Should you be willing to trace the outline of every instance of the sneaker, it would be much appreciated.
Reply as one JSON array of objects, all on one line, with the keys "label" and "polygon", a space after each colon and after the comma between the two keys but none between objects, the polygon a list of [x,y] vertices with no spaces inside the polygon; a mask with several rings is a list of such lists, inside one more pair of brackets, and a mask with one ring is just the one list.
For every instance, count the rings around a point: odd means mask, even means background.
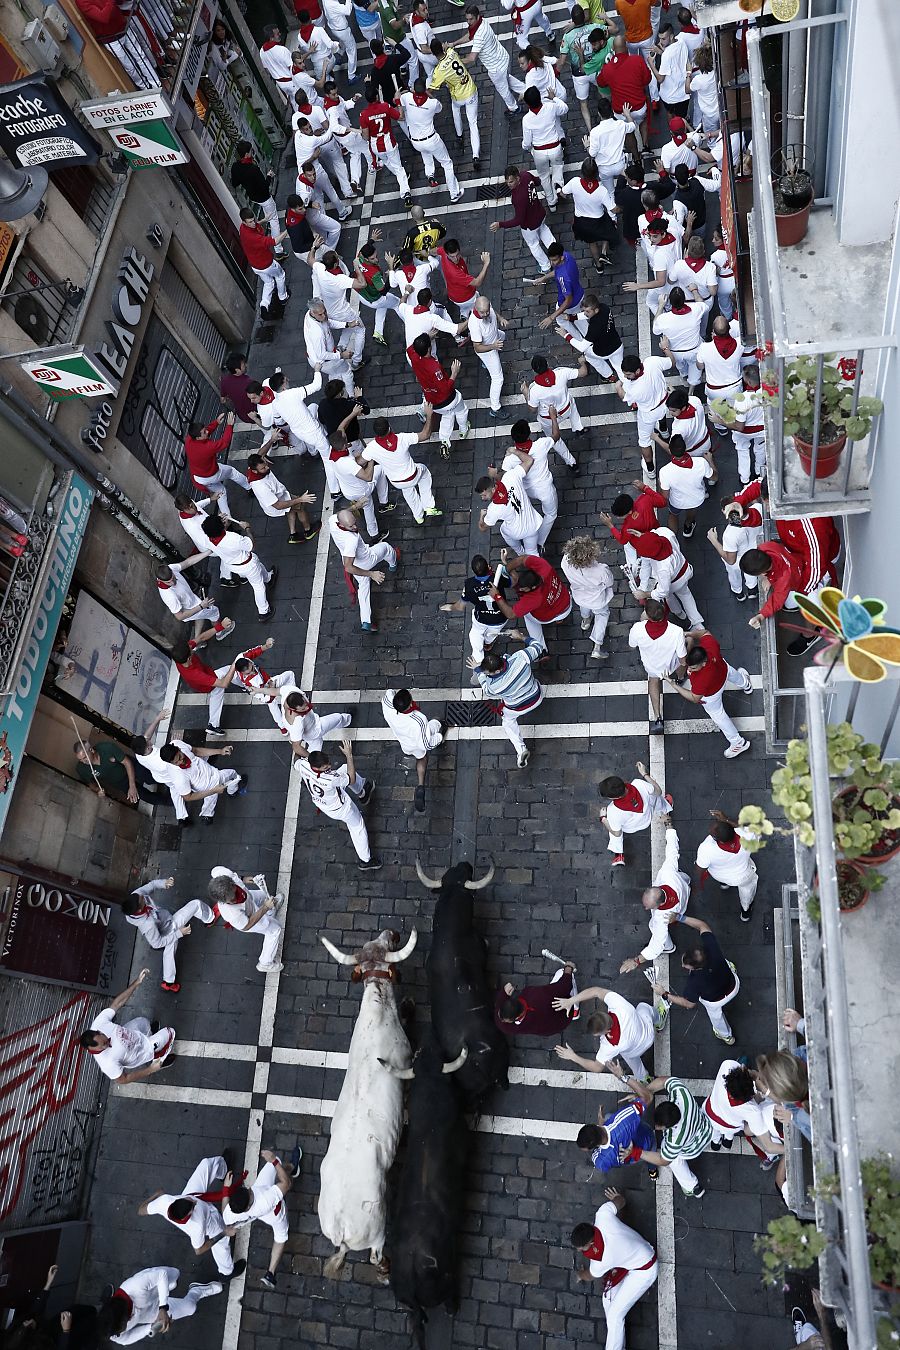
[{"label": "sneaker", "polygon": [[386,347],[389,345],[383,335],[373,331],[372,336],[373,340],[379,344]]},{"label": "sneaker", "polygon": [[[714,1034],[719,1040],[728,1045],[735,1045],[735,1040],[734,1036],[726,1036],[714,1030]],[[726,1143],[726,1147],[731,1147],[730,1143]]]},{"label": "sneaker", "polygon": [[731,759],[737,757],[747,751],[750,747],[750,743],[746,738],[728,747],[724,753],[724,757]]},{"label": "sneaker", "polygon": [[458,431],[459,439],[464,440],[468,438],[471,432],[471,425],[467,424],[465,428]]},{"label": "sneaker", "polygon": [[742,588],[741,592],[734,595],[735,600],[739,603],[743,603],[750,598],[751,592],[744,588]]},{"label": "sneaker", "polygon": [[711,1141],[708,1146],[711,1151],[720,1151],[722,1147],[722,1143],[720,1142]]},{"label": "sneaker", "polygon": [[321,527],[321,519],[318,519],[311,522],[311,524],[308,530],[304,531],[304,538],[307,542],[313,539],[319,534]]},{"label": "sneaker", "polygon": [[443,514],[442,510],[435,507],[425,510],[425,515],[429,517],[441,517]]},{"label": "sneaker", "polygon": [[398,547],[394,549],[395,555],[395,560],[394,565],[388,564],[388,570],[392,572],[395,571],[402,555],[402,550]]},{"label": "sneaker", "polygon": [[808,635],[801,635],[789,643],[786,648],[788,655],[798,657],[804,655],[807,650],[819,640],[819,633],[815,633]]},{"label": "sneaker", "polygon": [[750,923],[755,902],[754,900],[747,909],[741,909],[740,914],[740,921],[744,923]]},{"label": "sneaker", "polygon": [[377,632],[378,630],[377,625],[372,622],[363,622],[361,626],[362,632]]},{"label": "sneaker", "polygon": [[584,632],[588,631],[591,627],[593,621],[590,615],[588,617],[581,619],[581,631]]},{"label": "sneaker", "polygon": [[260,1278],[260,1284],[262,1288],[272,1291],[276,1290],[276,1277],[274,1272],[267,1270]]},{"label": "sneaker", "polygon": [[237,579],[231,578],[226,578],[224,579],[220,579],[220,586],[227,588],[235,588],[239,587],[240,583]]},{"label": "sneaker", "polygon": [[256,967],[257,971],[268,974],[281,972],[284,968],[283,963],[272,963],[268,964],[258,963]]},{"label": "sneaker", "polygon": [[752,682],[748,672],[745,668],[741,667],[737,671],[738,675],[742,676],[744,681],[744,686],[743,691],[748,694],[753,692]]},{"label": "sneaker", "polygon": [[305,542],[303,533],[299,532],[295,533],[290,533],[288,543],[291,545],[298,545]]},{"label": "sneaker", "polygon": [[803,1332],[808,1320],[803,1309],[798,1306],[793,1306],[790,1314],[796,1343],[800,1344],[799,1337]]},{"label": "sneaker", "polygon": [[655,1005],[658,1020],[655,1023],[655,1029],[658,1031],[664,1027],[670,1011],[669,1005],[664,999],[659,998]]},{"label": "sneaker", "polygon": [[769,1172],[775,1167],[779,1160],[779,1155],[767,1155],[764,1159],[760,1161],[760,1169],[764,1172]]},{"label": "sneaker", "polygon": [[384,503],[378,503],[378,511],[381,513],[388,513],[393,512],[396,508],[396,503],[388,501]]},{"label": "sneaker", "polygon": [[300,1165],[303,1155],[303,1151],[301,1146],[298,1142],[292,1150],[289,1165],[291,1171],[291,1175],[297,1175],[300,1170]]},{"label": "sneaker", "polygon": [[723,1138],[721,1142],[722,1147],[729,1151],[732,1149],[734,1140],[732,1136],[732,1138]]},{"label": "sneaker", "polygon": [[496,419],[500,418],[503,414],[503,409],[492,409],[492,408],[487,411],[489,411],[489,415],[492,419]]},{"label": "sneaker", "polygon": [[685,1191],[684,1194],[687,1198],[691,1198],[698,1199],[702,1198],[705,1193],[705,1187],[698,1186],[692,1191]]},{"label": "sneaker", "polygon": [[422,517],[414,517],[414,522],[418,525],[424,524],[425,516],[424,518],[424,514]]},{"label": "sneaker", "polygon": [[224,1277],[227,1281],[233,1279],[243,1274],[246,1269],[247,1263],[246,1259],[242,1258],[234,1262],[232,1271],[228,1276]]},{"label": "sneaker", "polygon": [[530,757],[530,751],[525,747],[517,752],[517,768],[523,768],[528,764]]},{"label": "sneaker", "polygon": [[451,196],[450,200],[451,204],[455,204],[462,200],[464,194],[461,190],[456,196]]},{"label": "sneaker", "polygon": [[219,727],[215,727],[210,724],[206,729],[206,735],[216,738],[226,738],[227,733]]},{"label": "sneaker", "polygon": [[440,453],[442,458],[449,458],[451,451],[451,442],[448,440],[441,440],[440,445]]},{"label": "sneaker", "polygon": [[359,794],[357,798],[358,803],[363,806],[367,805],[375,789],[376,785],[375,780],[366,779],[362,790]]},{"label": "sneaker", "polygon": [[378,870],[382,869],[383,863],[379,860],[371,857],[368,861],[359,861],[357,865],[358,870],[362,872]]},{"label": "sneaker", "polygon": [[648,1168],[648,1175],[651,1181],[657,1182],[659,1174],[659,1170],[657,1166],[652,1166]]},{"label": "sneaker", "polygon": [[432,188],[437,188],[439,185],[439,180],[433,176],[429,178],[428,177],[427,182],[428,186]]},{"label": "sneaker", "polygon": [[625,859],[624,854],[617,854],[613,856],[611,867],[620,867],[625,865]]},{"label": "sneaker", "polygon": [[686,523],[683,529],[683,538],[688,539],[693,536],[696,526],[696,521],[689,522],[691,523]]},{"label": "sneaker", "polygon": [[481,163],[480,158],[473,158],[472,165],[473,169],[476,173],[480,171],[481,167]]},{"label": "sneaker", "polygon": [[426,799],[425,788],[421,785],[417,785],[414,796],[414,811],[418,814],[424,814],[426,810]]},{"label": "sneaker", "polygon": [[651,735],[664,734],[664,719],[661,717],[653,720],[650,724],[649,731]]},{"label": "sneaker", "polygon": [[177,993],[180,991],[181,986],[179,982],[175,982],[169,983],[165,981],[161,981],[160,988],[166,992]]},{"label": "sneaker", "polygon": [[338,220],[342,222],[348,219],[352,214],[352,208],[348,207],[347,209],[343,211],[338,213]]},{"label": "sneaker", "polygon": [[215,633],[215,641],[221,641],[231,633],[235,626],[234,620],[228,620],[223,623],[221,629]]},{"label": "sneaker", "polygon": [[605,650],[602,646],[595,644],[593,647],[591,654],[591,659],[604,661],[609,659],[609,652]]}]

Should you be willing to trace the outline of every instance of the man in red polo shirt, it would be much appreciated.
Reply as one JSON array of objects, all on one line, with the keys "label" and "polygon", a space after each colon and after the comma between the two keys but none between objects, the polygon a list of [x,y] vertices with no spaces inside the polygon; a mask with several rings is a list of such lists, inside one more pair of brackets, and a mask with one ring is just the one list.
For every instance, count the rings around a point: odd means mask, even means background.
[{"label": "man in red polo shirt", "polygon": [[623,546],[627,579],[632,590],[648,591],[650,586],[651,572],[649,560],[639,558],[629,537],[629,530],[644,532],[658,528],[657,508],[667,505],[665,496],[640,480],[632,480],[631,485],[636,491],[635,498],[624,492],[617,496],[612,505],[610,514],[603,512],[599,513],[599,519],[610,531],[613,538]]},{"label": "man in red polo shirt", "polygon": [[636,133],[640,149],[640,124],[646,119],[648,106],[647,91],[653,80],[652,72],[642,54],[629,52],[625,37],[621,34],[614,37],[611,54],[596,76],[596,82],[601,92],[608,90],[615,117],[619,120],[629,120],[639,129]]},{"label": "man in red polo shirt", "polygon": [[191,691],[209,695],[209,722],[206,729],[207,735],[222,739],[227,734],[219,728],[226,689],[235,680],[236,662],[245,654],[239,653],[232,665],[214,669],[208,665],[197,654],[187,639],[177,642],[172,650],[172,657],[180,676]]},{"label": "man in red polo shirt", "polygon": [[746,694],[752,693],[752,685],[746,668],[732,668],[722,655],[720,645],[710,633],[688,635],[687,672],[690,692],[667,677],[667,683],[687,701],[701,704],[708,715],[722,731],[728,741],[728,747],[724,753],[726,758],[735,758],[750,748],[750,742],[742,736],[724,709],[723,694],[727,688],[739,688]]},{"label": "man in red polo shirt", "polygon": [[451,445],[450,437],[455,425],[462,440],[469,435],[469,410],[455,384],[461,365],[460,360],[454,360],[448,376],[437,358],[431,355],[431,337],[426,332],[417,336],[406,352],[414,374],[423,392],[425,402],[432,405],[434,412],[440,416],[440,449],[443,457],[449,457]]},{"label": "man in red polo shirt", "polygon": [[260,315],[266,319],[275,316],[270,313],[270,303],[275,290],[282,306],[292,294],[287,288],[285,273],[275,256],[275,249],[287,235],[286,229],[273,238],[267,234],[264,226],[257,221],[253,208],[245,207],[240,210],[241,222],[239,236],[242,249],[249,265],[256,275],[262,279],[263,285],[260,306]]},{"label": "man in red polo shirt", "polygon": [[510,606],[499,592],[492,587],[490,593],[500,611],[509,619],[523,618],[530,637],[546,646],[542,626],[560,622],[570,614],[572,606],[571,594],[563,578],[543,557],[529,554],[518,557],[506,555],[505,549],[501,556],[511,580],[518,593],[518,599]]},{"label": "man in red polo shirt", "polygon": [[465,259],[461,254],[459,242],[455,239],[446,239],[443,245],[429,251],[439,258],[449,300],[457,305],[461,319],[468,319],[474,307],[475,301],[478,297],[478,289],[488,270],[491,254],[485,251],[481,253],[482,270],[474,278],[470,273]]}]

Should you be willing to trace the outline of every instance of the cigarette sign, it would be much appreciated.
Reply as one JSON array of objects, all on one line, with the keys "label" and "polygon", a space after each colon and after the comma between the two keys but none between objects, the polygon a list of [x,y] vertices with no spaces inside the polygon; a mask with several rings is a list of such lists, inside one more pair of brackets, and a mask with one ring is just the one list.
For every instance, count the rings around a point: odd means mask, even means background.
[{"label": "cigarette sign", "polygon": [[180,141],[165,119],[138,124],[107,128],[107,132],[114,144],[125,156],[133,169],[158,166],[170,167],[188,162],[189,158]]},{"label": "cigarette sign", "polygon": [[84,348],[46,349],[39,359],[31,359],[20,362],[21,368],[51,397],[59,401],[79,397],[93,397],[115,393],[116,389]]}]

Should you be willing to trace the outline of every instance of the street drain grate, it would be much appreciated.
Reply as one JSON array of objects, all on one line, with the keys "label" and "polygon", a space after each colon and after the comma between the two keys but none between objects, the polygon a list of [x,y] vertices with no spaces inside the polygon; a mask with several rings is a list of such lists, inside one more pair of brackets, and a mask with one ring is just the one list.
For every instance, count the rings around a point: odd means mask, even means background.
[{"label": "street drain grate", "polygon": [[459,727],[467,727],[486,726],[494,724],[496,717],[491,704],[484,701],[458,701],[447,703],[446,708],[446,720],[449,725]]},{"label": "street drain grate", "polygon": [[175,853],[179,852],[181,839],[181,828],[176,824],[159,825],[156,834],[155,846],[158,851]]}]

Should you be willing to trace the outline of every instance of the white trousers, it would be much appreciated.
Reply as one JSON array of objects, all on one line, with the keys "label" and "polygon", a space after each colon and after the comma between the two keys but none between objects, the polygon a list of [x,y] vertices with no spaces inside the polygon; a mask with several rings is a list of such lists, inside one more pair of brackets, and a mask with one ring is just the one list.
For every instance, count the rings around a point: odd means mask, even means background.
[{"label": "white trousers", "polygon": [[652,1287],[658,1277],[658,1262],[654,1261],[649,1270],[630,1270],[623,1280],[602,1296],[602,1307],[606,1319],[607,1331],[605,1350],[624,1350],[625,1342],[625,1318],[628,1312],[643,1294]]},{"label": "white trousers", "polygon": [[467,405],[457,390],[451,402],[440,409],[436,409],[440,416],[439,435],[441,441],[449,441],[455,426],[461,432],[465,432],[469,424],[469,413]]},{"label": "white trousers", "polygon": [[410,191],[409,179],[405,169],[402,164],[398,147],[394,145],[384,150],[375,152],[375,159],[377,168],[387,168],[396,178],[401,196],[407,196]]},{"label": "white trousers", "polygon": [[506,544],[515,551],[517,555],[521,556],[525,554],[536,554],[539,547],[538,531],[530,533],[522,537],[517,537],[508,532],[501,527],[500,533]]},{"label": "white trousers", "polygon": [[731,745],[739,744],[744,738],[724,709],[723,696],[725,688],[734,688],[744,690],[744,674],[728,665],[725,686],[715,694],[701,699],[701,704],[707,714],[716,724]]},{"label": "white trousers", "polygon": [[435,176],[435,161],[440,165],[451,197],[457,197],[461,191],[455,172],[453,161],[441,136],[436,132],[427,137],[418,139],[411,138],[412,147],[421,155],[426,177],[430,179]]},{"label": "white trousers", "polygon": [[[357,594],[361,623],[371,623],[371,579],[366,576],[355,576],[354,580],[357,587]],[[395,567],[397,559],[394,548],[388,542],[383,541],[370,547],[377,563],[386,562],[391,567]]]},{"label": "white trousers", "polygon": [[571,600],[566,611],[547,623],[539,621],[531,614],[523,615],[525,626],[531,639],[538,641],[546,648],[546,643],[544,639],[544,628],[561,622],[567,618],[571,612],[572,606]]},{"label": "white trousers", "polygon": [[186,925],[193,919],[198,919],[205,924],[214,923],[214,915],[209,905],[199,899],[193,899],[171,914],[172,928],[162,949],[162,978],[167,983],[174,983],[176,979],[176,950],[181,939],[178,929]]},{"label": "white trousers", "polygon": [[233,564],[233,571],[240,577],[245,577],[249,582],[253,591],[258,613],[262,618],[269,614],[269,604],[266,592],[266,586],[271,579],[272,573],[266,569],[256,554],[252,553],[248,562]]},{"label": "white trousers", "polygon": [[[334,812],[323,811],[329,818],[340,821],[345,824],[350,834],[354,850],[361,861],[366,862],[371,860],[371,851],[365,822],[359,807],[347,794],[344,805]],[[358,795],[364,790],[365,779],[357,772],[354,783],[350,787],[351,792]]]},{"label": "white trousers", "polygon": [[359,303],[375,312],[374,331],[379,336],[383,336],[387,312],[392,311],[396,312],[399,308],[400,300],[393,292],[385,292],[374,301],[367,299],[358,293]]},{"label": "white trousers", "polygon": [[268,309],[273,293],[277,290],[278,298],[284,302],[287,298],[286,276],[280,263],[273,261],[266,269],[251,268],[262,281],[262,292],[260,304],[260,309]]},{"label": "white trousers", "polygon": [[480,137],[478,127],[478,95],[477,90],[467,100],[459,101],[451,98],[451,109],[454,126],[457,136],[461,138],[463,134],[463,111],[468,124],[473,160],[480,157]]},{"label": "white trousers", "polygon": [[621,377],[621,364],[624,354],[624,344],[605,357],[595,353],[589,342],[583,339],[573,339],[571,345],[581,351],[587,363],[601,375],[607,378],[613,375]]},{"label": "white trousers", "polygon": [[[218,1287],[208,1283],[191,1283],[184,1297],[177,1297],[170,1295],[168,1306],[170,1319],[174,1321],[189,1317],[194,1314],[201,1299],[212,1296],[221,1291]],[[150,1334],[151,1326],[147,1324],[146,1328],[135,1328],[129,1336],[129,1342],[144,1338]],[[176,1279],[180,1272],[175,1271]],[[135,1336],[134,1331],[140,1333]]]},{"label": "white trousers", "polygon": [[699,1000],[706,1010],[713,1030],[721,1036],[729,1039],[732,1034],[731,1027],[724,1015],[722,1009],[735,998],[740,990],[740,981],[733,967],[735,986],[733,991],[722,1000],[715,1002],[709,1002],[701,998]]},{"label": "white trousers", "polygon": [[[652,815],[662,815],[669,812],[670,807],[664,796],[651,790],[649,801],[649,808]],[[637,832],[631,829],[620,833],[609,832],[608,850],[616,855],[622,853],[624,848],[624,833]],[[645,825],[638,828],[647,828]]]},{"label": "white trousers", "polygon": [[737,461],[739,476],[743,484],[750,481],[751,475],[751,450],[753,455],[754,476],[759,476],[764,472],[766,465],[766,451],[765,432],[750,434],[733,432],[732,435],[737,454]]},{"label": "white trousers", "polygon": [[740,567],[740,555],[733,564],[722,561],[728,577],[731,592],[735,595],[740,595],[743,589],[750,591],[757,591],[758,579],[744,574]]},{"label": "white trousers", "polygon": [[342,47],[347,59],[347,79],[352,81],[356,74],[358,57],[356,41],[349,24],[340,26],[331,25],[329,30],[334,40]]},{"label": "white trousers", "polygon": [[490,79],[509,112],[515,112],[518,106],[514,95],[524,93],[525,84],[511,75],[509,62],[503,70],[488,69],[487,73]]},{"label": "white trousers", "polygon": [[335,352],[327,355],[320,363],[323,381],[327,383],[331,379],[339,379],[343,381],[347,395],[352,397],[354,385],[353,374],[349,362]]},{"label": "white trousers", "polygon": [[488,625],[481,622],[473,614],[469,634],[469,639],[473,656],[479,665],[481,661],[486,647],[491,647],[496,637],[507,629],[508,621],[504,620],[503,624]]},{"label": "white trousers", "polygon": [[663,597],[658,596],[653,592],[655,598],[665,598],[676,614],[681,614],[688,619],[693,627],[703,627],[703,620],[689,587],[693,574],[693,569],[690,565],[683,576],[672,582],[667,596]]},{"label": "white trousers", "polygon": [[[366,333],[364,326],[360,321],[353,324],[332,320],[332,326],[341,330],[336,340],[341,349],[350,353],[349,359],[352,371],[357,370],[362,362]],[[323,434],[323,441],[327,447],[327,440]]]},{"label": "white trousers", "polygon": [[[241,779],[235,770],[229,769],[215,769],[214,772],[218,775],[217,783],[225,785],[228,795],[234,795],[240,787]],[[210,794],[202,799],[200,814],[203,819],[208,819],[214,816],[221,794]]]},{"label": "white trousers", "polygon": [[534,4],[521,15],[519,27],[514,30],[518,47],[523,50],[530,44],[528,33],[533,24],[537,23],[548,39],[552,36],[552,26],[543,11],[541,0]]},{"label": "white trousers", "polygon": [[626,158],[623,156],[617,163],[611,166],[605,165],[601,168],[598,164],[598,172],[601,184],[612,196],[618,177],[624,172],[626,164]]},{"label": "white trousers", "polygon": [[489,403],[492,410],[499,411],[501,407],[501,395],[504,377],[499,350],[490,350],[485,352],[476,352],[477,357],[485,367],[490,377]]},{"label": "white trousers", "polygon": [[544,247],[554,242],[555,236],[545,221],[537,229],[522,229],[521,233],[526,244],[542,271],[546,272],[550,270],[550,261]]},{"label": "white trousers", "polygon": [[[306,210],[306,219],[314,233],[322,237],[324,242],[323,246],[326,251],[336,248],[341,232],[341,225],[319,208],[310,206]],[[318,298],[315,286],[312,293]]]},{"label": "white trousers", "polygon": [[[262,212],[265,219],[269,225],[271,234],[274,239],[281,232],[281,226],[279,220],[277,205],[274,198],[270,197],[264,201],[256,204]],[[277,255],[284,252],[284,244],[278,243],[275,249]]]},{"label": "white trousers", "polygon": [[425,512],[434,508],[435,504],[432,488],[432,474],[426,466],[419,464],[417,468],[417,474],[413,482],[409,484],[397,484],[417,523],[422,524]]},{"label": "white trousers", "polygon": [[[319,718],[320,728],[320,735],[309,738],[306,742],[307,747],[309,751],[320,751],[323,747],[325,735],[334,730],[348,728],[351,723],[351,715],[347,713],[329,714]],[[300,760],[295,761],[295,767],[299,766]]]},{"label": "white trousers", "polygon": [[595,645],[602,646],[609,620],[609,604],[598,607],[578,605],[583,620],[592,619],[593,621],[590,633],[591,640]]},{"label": "white trousers", "polygon": [[556,207],[557,199],[557,190],[562,187],[564,180],[564,153],[561,144],[549,150],[531,149],[535,170],[539,177],[547,204],[551,209]]},{"label": "white trousers", "polygon": [[[185,1184],[183,1193],[193,1195],[213,1189],[217,1184],[223,1182],[227,1172],[227,1166],[224,1158],[220,1156],[203,1158]],[[234,1266],[230,1238],[223,1236],[209,1249],[221,1276],[227,1278],[232,1274]],[[206,1238],[214,1236],[214,1233],[207,1233]]]},{"label": "white trousers", "polygon": [[166,1059],[174,1046],[175,1036],[174,1028],[169,1027],[160,1027],[158,1031],[152,1033],[150,1021],[146,1017],[140,1016],[121,1024],[127,1029],[137,1031],[150,1039],[153,1047],[153,1059],[159,1057],[159,1052],[165,1050],[165,1054],[160,1057]]},{"label": "white trousers", "polygon": [[687,1194],[695,1190],[699,1185],[698,1179],[690,1166],[687,1157],[678,1157],[670,1163],[672,1173],[684,1192]]},{"label": "white trousers", "polygon": [[735,284],[733,279],[725,279],[719,278],[716,296],[720,314],[730,321],[734,314],[734,302]]},{"label": "white trousers", "polygon": [[708,874],[722,885],[737,888],[741,909],[747,911],[751,906],[755,898],[758,884],[758,873],[755,864],[751,857],[748,861],[747,869],[740,880],[736,882],[725,877],[718,877],[711,867]]},{"label": "white trousers", "polygon": [[519,729],[519,717],[530,715],[543,701],[544,692],[542,688],[537,702],[525,712],[519,713],[505,706],[501,715],[501,725],[516,751],[518,755],[525,750],[525,744]]},{"label": "white trousers", "polygon": [[555,486],[552,482],[539,489],[532,488],[528,490],[528,496],[540,506],[540,513],[544,519],[538,534],[539,547],[544,545],[558,515],[558,497]]},{"label": "white trousers", "polygon": [[366,528],[370,536],[375,536],[380,532],[374,506],[374,499],[377,493],[377,500],[383,506],[388,498],[388,482],[381,466],[375,466],[373,478],[371,482],[360,480],[360,488],[354,500],[364,499],[363,514]]},{"label": "white trousers", "polygon": [[[575,397],[570,394],[566,411],[557,415],[557,426],[563,429],[568,428],[576,432],[583,430],[583,422],[581,418]],[[565,463],[572,465],[576,462],[560,438],[555,443]],[[538,421],[543,435],[552,436],[552,425],[549,417],[538,414]]]},{"label": "white trousers", "polygon": [[[282,927],[272,913],[268,911],[249,932],[261,935],[263,939],[258,965],[262,966],[275,964],[282,935]],[[266,898],[258,891],[257,908]]]},{"label": "white trousers", "polygon": [[699,384],[701,377],[701,373],[696,361],[697,347],[680,351],[671,350],[671,355],[678,372],[689,385]]},{"label": "white trousers", "polygon": [[[246,491],[250,491],[249,481],[245,475],[226,463],[219,463],[216,474],[209,477],[194,477],[195,484],[206,489],[217,488],[223,488],[226,482],[234,482]],[[225,513],[229,514],[226,503],[222,504]]]}]

